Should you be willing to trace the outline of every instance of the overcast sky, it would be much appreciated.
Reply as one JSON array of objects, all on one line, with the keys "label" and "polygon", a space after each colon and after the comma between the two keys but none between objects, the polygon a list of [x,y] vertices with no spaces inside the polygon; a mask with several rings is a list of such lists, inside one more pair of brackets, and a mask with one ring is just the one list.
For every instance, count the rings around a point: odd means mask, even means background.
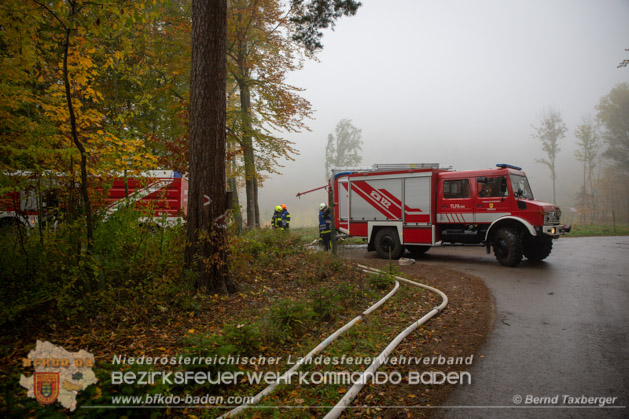
[{"label": "overcast sky", "polygon": [[559,110],[569,130],[558,158],[558,199],[560,205],[571,206],[582,175],[574,156],[574,129],[585,118],[595,116],[595,106],[617,83],[629,81],[629,68],[616,68],[629,53],[629,0],[365,0],[355,16],[339,20],[334,31],[327,30],[323,39],[324,49],[318,56],[320,62],[308,61],[303,70],[290,75],[288,82],[305,90],[302,95],[312,103],[315,113],[308,132],[286,135],[301,152],[294,162],[286,162],[281,175],[270,178],[260,191],[261,220],[270,219],[274,205],[286,203],[296,226],[316,223],[317,203],[326,200],[324,192],[317,192],[297,200],[295,194],[325,184],[324,168],[326,139],[341,119],[348,118],[363,132],[363,166],[381,163],[435,162],[453,166],[455,170],[488,168],[503,162],[522,166],[529,176],[536,198],[550,201],[552,196],[548,169],[534,161],[543,157],[539,141],[532,138],[533,125],[537,125],[544,110],[550,107]]}]

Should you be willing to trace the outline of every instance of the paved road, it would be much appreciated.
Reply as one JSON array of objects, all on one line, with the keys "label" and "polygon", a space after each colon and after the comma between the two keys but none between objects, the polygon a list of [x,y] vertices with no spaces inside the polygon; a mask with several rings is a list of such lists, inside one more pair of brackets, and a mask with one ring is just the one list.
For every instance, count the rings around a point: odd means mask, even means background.
[{"label": "paved road", "polygon": [[[607,237],[603,238],[565,238],[555,242],[553,252],[546,262],[535,264],[525,261],[517,268],[506,268],[497,264],[493,255],[488,255],[479,247],[433,248],[421,259],[421,263],[436,264],[467,272],[484,278],[495,299],[496,307],[496,321],[485,345],[471,370],[473,385],[460,387],[446,404],[457,408],[438,411],[437,416],[450,418],[489,417],[629,417],[629,408],[618,408],[629,405],[629,251],[629,237]],[[617,397],[610,408],[568,407],[564,396],[579,397]],[[555,407],[534,407],[526,402],[527,397],[550,397],[546,404]]]}]

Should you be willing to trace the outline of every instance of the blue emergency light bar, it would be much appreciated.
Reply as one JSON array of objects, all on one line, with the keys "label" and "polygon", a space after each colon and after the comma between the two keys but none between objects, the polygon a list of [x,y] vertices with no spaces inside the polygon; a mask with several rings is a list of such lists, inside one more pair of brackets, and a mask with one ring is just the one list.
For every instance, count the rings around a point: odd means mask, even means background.
[{"label": "blue emergency light bar", "polygon": [[520,167],[515,166],[507,164],[501,163],[502,164],[497,164],[495,165],[499,168],[511,168],[517,170],[522,170],[522,168]]}]

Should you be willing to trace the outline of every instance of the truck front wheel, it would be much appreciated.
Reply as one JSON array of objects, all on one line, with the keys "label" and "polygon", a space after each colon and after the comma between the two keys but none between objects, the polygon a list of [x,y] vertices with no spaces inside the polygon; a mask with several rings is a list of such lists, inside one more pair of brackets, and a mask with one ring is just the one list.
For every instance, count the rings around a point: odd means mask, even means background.
[{"label": "truck front wheel", "polygon": [[404,250],[396,230],[392,228],[384,228],[379,230],[378,230],[375,236],[375,249],[379,257],[385,259],[391,258],[392,259],[399,259],[402,255]]},{"label": "truck front wheel", "polygon": [[529,260],[534,262],[538,262],[544,259],[549,256],[552,250],[552,239],[548,237],[532,237],[524,242],[524,256]]},{"label": "truck front wheel", "polygon": [[0,219],[0,230],[4,233],[12,233],[16,232],[19,228],[24,226],[22,222],[16,217],[5,217]]},{"label": "truck front wheel", "polygon": [[515,267],[521,262],[523,255],[523,247],[521,238],[517,231],[511,228],[501,228],[496,233],[493,242],[495,256],[499,263],[504,266]]}]

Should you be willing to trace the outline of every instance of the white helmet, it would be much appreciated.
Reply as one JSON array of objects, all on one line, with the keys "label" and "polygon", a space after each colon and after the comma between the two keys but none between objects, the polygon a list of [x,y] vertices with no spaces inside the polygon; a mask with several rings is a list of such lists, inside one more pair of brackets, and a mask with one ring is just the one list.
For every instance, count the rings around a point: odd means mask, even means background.
[{"label": "white helmet", "polygon": [[327,206],[325,203],[321,203],[319,207],[321,209],[319,210],[324,210]]}]

